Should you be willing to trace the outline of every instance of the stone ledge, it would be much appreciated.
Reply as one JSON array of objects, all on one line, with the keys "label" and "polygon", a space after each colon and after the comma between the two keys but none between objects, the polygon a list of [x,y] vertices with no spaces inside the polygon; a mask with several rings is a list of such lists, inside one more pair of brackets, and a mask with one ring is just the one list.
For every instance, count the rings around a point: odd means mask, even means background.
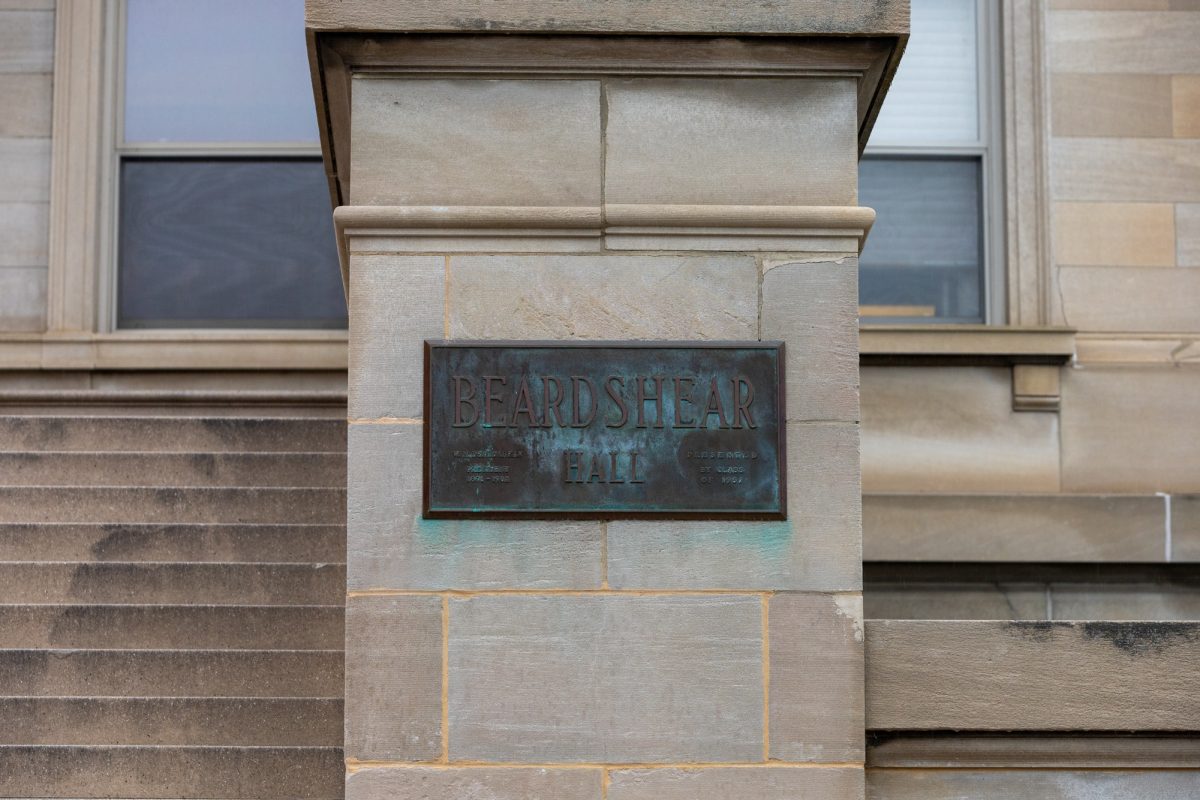
[{"label": "stone ledge", "polygon": [[605,248],[612,250],[785,251],[858,255],[875,218],[874,209],[853,206],[609,204],[602,207],[495,206],[341,206],[334,211],[344,281],[349,284],[348,261],[351,253],[394,253],[597,252]]},{"label": "stone ledge", "polygon": [[867,729],[878,731],[920,730],[925,731],[1188,732],[1196,729],[1200,701],[1196,694],[1196,675],[1200,665],[1200,622],[1056,622],[867,620],[866,625],[866,663]]}]

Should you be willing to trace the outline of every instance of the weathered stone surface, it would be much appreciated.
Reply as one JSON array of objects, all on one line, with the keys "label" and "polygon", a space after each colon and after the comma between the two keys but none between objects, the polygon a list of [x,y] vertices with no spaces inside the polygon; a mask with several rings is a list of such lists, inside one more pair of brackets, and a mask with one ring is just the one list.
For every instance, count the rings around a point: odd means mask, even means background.
[{"label": "weathered stone surface", "polygon": [[1177,262],[1179,266],[1192,267],[1200,267],[1200,203],[1181,204],[1175,204],[1175,228],[1177,239]]},{"label": "weathered stone surface", "polygon": [[[48,230],[49,206],[45,203],[4,203],[0,208],[0,267],[39,267],[48,263]],[[33,287],[44,284],[44,275],[40,278],[33,269],[24,271],[6,271],[5,281],[11,291],[16,289],[18,281]],[[25,287],[20,294],[28,297],[36,293]]]},{"label": "weathered stone surface", "polygon": [[[0,268],[0,331],[39,331],[44,330],[47,280],[47,269],[42,266],[10,266]],[[0,247],[4,247],[3,235],[0,231]],[[5,213],[4,206],[0,204],[0,214]],[[40,234],[45,235],[44,229]]]},{"label": "weathered stone surface", "polygon": [[345,747],[347,757],[363,760],[394,760],[427,761],[438,758],[442,750],[441,692],[442,688],[442,599],[435,596],[359,597],[348,599],[346,617],[346,682]]},{"label": "weathered stone surface", "polygon": [[[1174,266],[1176,262],[1175,207],[1169,203],[1055,203],[1054,208],[1054,258],[1057,265],[1149,267]],[[1092,106],[1096,100],[1085,95],[1079,98]]]},{"label": "weathered stone surface", "polygon": [[0,713],[6,722],[0,729],[0,745],[76,745],[311,746],[336,746],[342,744],[341,699],[181,698],[40,697],[36,698],[0,698]]},{"label": "weathered stone surface", "polygon": [[872,729],[963,730],[1076,730],[1080,731],[1193,730],[1200,711],[1195,679],[1200,669],[1200,623],[1170,622],[1045,622],[868,620],[866,626],[867,727]]},{"label": "weathered stone surface", "polygon": [[341,797],[344,769],[340,747],[303,748],[263,747],[140,747],[0,746],[0,792],[7,796],[75,798],[94,797],[134,797],[211,798],[252,797],[267,800],[326,800]]},{"label": "weathered stone surface", "polygon": [[487,17],[479,18],[473,5],[471,14],[464,14],[461,4],[429,0],[311,0],[306,7],[306,21],[310,27],[339,30],[450,31],[502,31],[623,33],[813,33],[836,34],[864,33],[889,34],[909,32],[909,5],[903,0],[862,0],[830,6],[826,0],[788,0],[784,3],[750,4],[736,0],[715,0],[702,9],[685,2],[670,2],[649,6],[637,0],[613,0],[600,6],[580,6],[567,1],[547,6],[527,0],[502,0],[489,4]]},{"label": "weathered stone surface", "polygon": [[18,202],[37,203],[49,203],[50,165],[50,139],[45,137],[29,138],[10,138],[0,137],[0,203]]},{"label": "weathered stone surface", "polygon": [[848,79],[771,80],[763,79],[610,79],[605,85],[607,120],[605,131],[605,202],[731,205],[855,205],[857,184],[855,83]]},{"label": "weathered stone surface", "polygon": [[277,561],[282,552],[290,562],[345,562],[345,525],[129,524],[100,525],[64,523],[40,524],[0,524],[0,561],[157,562],[171,561],[267,563]]},{"label": "weathered stone surface", "polygon": [[761,600],[755,596],[487,596],[450,601],[450,759],[547,763],[560,762],[619,763],[759,761],[763,755],[763,710]]},{"label": "weathered stone surface", "polygon": [[1041,620],[1048,619],[1046,586],[1033,584],[1020,584],[918,583],[907,582],[903,583],[868,583],[864,588],[864,615],[870,619],[918,619]]},{"label": "weathered stone surface", "polygon": [[420,767],[406,768],[367,768],[351,773],[346,780],[346,800],[390,800],[401,797],[425,800],[461,800],[478,798],[482,800],[527,800],[542,798],[557,800],[598,800],[603,796],[601,769],[496,768],[478,767],[433,769]]},{"label": "weathered stone surface", "polygon": [[859,418],[859,383],[857,258],[847,258],[840,261],[809,263],[769,263],[762,284],[762,339],[786,341],[787,416],[790,421],[830,420],[857,422]]},{"label": "weathered stone surface", "polygon": [[3,15],[0,20],[0,72],[50,72],[53,66],[54,14],[52,10],[13,10],[3,9]]},{"label": "weathered stone surface", "polygon": [[1012,369],[1003,367],[866,367],[861,371],[863,447],[862,474],[864,492],[1055,492],[1059,490],[1059,415],[1012,411]]},{"label": "weathered stone surface", "polygon": [[335,453],[133,453],[94,452],[90,453],[0,452],[0,473],[8,486],[83,486],[87,485],[177,487],[231,486],[340,487],[345,486],[345,455]]},{"label": "weathered stone surface", "polygon": [[218,697],[340,697],[344,690],[342,653],[335,651],[298,651],[276,650],[236,651],[210,651],[6,649],[0,650],[0,696]]},{"label": "weathered stone surface", "polygon": [[607,800],[747,800],[855,800],[863,796],[864,775],[862,770],[850,768],[822,768],[802,769],[787,767],[765,767],[752,769],[730,768],[615,770],[611,772]]},{"label": "weathered stone surface", "polygon": [[599,521],[545,521],[421,520],[422,429],[420,425],[351,425],[349,455],[348,586],[353,589],[600,588],[602,577],[602,530]]},{"label": "weathered stone surface", "polygon": [[698,339],[741,340],[758,339],[758,269],[753,258],[742,255],[702,256],[651,255],[619,256],[452,256],[449,281],[450,332],[453,338],[510,339]]},{"label": "weathered stone surface", "polygon": [[1193,562],[1200,561],[1200,495],[1175,495],[1171,497],[1172,517],[1172,560],[1176,561]]},{"label": "weathered stone surface", "polygon": [[247,487],[163,488],[90,486],[86,487],[19,487],[0,487],[0,522],[33,522],[66,523],[83,521],[118,524],[124,522],[261,523],[287,523],[340,524],[345,518],[345,493],[341,488],[276,488]]},{"label": "weathered stone surface", "polygon": [[621,520],[608,523],[608,581],[613,589],[686,589],[690,588],[840,590],[854,590],[861,587],[860,498],[858,487],[858,426],[851,424],[789,424],[787,429],[788,467],[788,520],[776,522],[683,521],[647,521]]},{"label": "weathered stone surface", "polygon": [[0,416],[0,442],[5,450],[135,451],[144,453],[152,442],[156,452],[346,452],[346,426],[344,420],[317,418],[224,417],[48,416]]},{"label": "weathered stone surface", "polygon": [[863,627],[861,595],[789,594],[771,596],[768,609],[770,663],[769,714],[771,758],[788,761],[841,762],[863,761],[864,755],[863,712]]},{"label": "weathered stone surface", "polygon": [[1200,370],[1169,368],[1090,368],[1064,370],[1062,385],[1062,489],[1077,492],[1200,492],[1200,426],[1187,423],[1195,417],[1196,399],[1200,394]]},{"label": "weathered stone surface", "polygon": [[1009,770],[999,769],[967,770],[872,769],[867,772],[867,797],[871,800],[958,800],[965,798],[1059,798],[1065,800],[1126,800],[1130,798],[1153,798],[1157,800],[1189,800],[1200,794],[1200,773],[1187,771]]},{"label": "weathered stone surface", "polygon": [[107,648],[119,641],[124,648],[161,649],[337,649],[344,646],[342,606],[243,607],[227,606],[0,605],[0,648]]},{"label": "weathered stone surface", "polygon": [[351,205],[508,206],[598,206],[601,198],[601,109],[599,81],[550,80],[401,79],[366,77],[352,81]]},{"label": "weathered stone surface", "polygon": [[[1058,269],[1058,290],[1062,297],[1063,317],[1070,326],[1086,331],[1104,331],[1122,334],[1130,332],[1155,333],[1193,332],[1200,329],[1200,271],[1193,269],[1137,267],[1075,267],[1065,266]],[[1193,158],[1200,160],[1200,149]]]},{"label": "weathered stone surface", "polygon": [[1165,505],[1163,497],[1116,495],[1006,495],[866,494],[863,499],[864,558],[874,561],[1016,561],[1157,562],[1165,559]]},{"label": "weathered stone surface", "polygon": [[408,257],[354,255],[350,261],[350,317],[348,391],[348,414],[351,419],[387,417],[418,418],[423,415],[423,340],[444,338],[445,332],[445,256]]},{"label": "weathered stone surface", "polygon": [[340,604],[344,595],[344,567],[340,564],[263,564],[179,563],[135,564],[114,563],[80,564],[45,562],[0,562],[0,583],[5,603],[186,604],[236,605],[305,605]]},{"label": "weathered stone surface", "polygon": [[0,120],[0,136],[25,137],[48,137],[51,132],[52,102],[52,75],[45,73],[5,73],[0,69],[0,105],[9,110]]},{"label": "weathered stone surface", "polygon": [[1051,585],[1053,618],[1060,620],[1134,620],[1177,621],[1200,620],[1200,587],[1194,584],[1166,585],[1149,583],[1137,584],[1099,584],[1073,583]]}]

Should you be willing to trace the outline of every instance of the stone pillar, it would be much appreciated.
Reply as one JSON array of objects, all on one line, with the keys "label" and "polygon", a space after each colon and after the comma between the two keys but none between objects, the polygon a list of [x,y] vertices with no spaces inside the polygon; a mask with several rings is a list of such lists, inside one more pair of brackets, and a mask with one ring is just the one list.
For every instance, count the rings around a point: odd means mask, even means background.
[{"label": "stone pillar", "polygon": [[[907,4],[899,1],[680,4],[636,2],[528,4],[346,0],[308,0],[310,44],[350,306],[348,565],[345,732],[348,797],[634,799],[862,798],[864,757],[856,257],[874,213],[857,205],[857,158],[907,35]],[[784,340],[787,354],[787,521],[768,522],[605,520],[426,520],[422,518],[422,341],[438,339]]]}]

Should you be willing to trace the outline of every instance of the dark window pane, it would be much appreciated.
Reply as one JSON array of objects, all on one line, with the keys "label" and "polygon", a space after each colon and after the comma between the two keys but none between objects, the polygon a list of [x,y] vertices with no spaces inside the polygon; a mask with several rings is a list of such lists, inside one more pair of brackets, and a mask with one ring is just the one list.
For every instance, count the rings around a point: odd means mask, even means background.
[{"label": "dark window pane", "polygon": [[121,167],[119,253],[119,326],[124,327],[345,327],[346,314],[326,183],[321,161],[312,159],[244,160],[126,159]]},{"label": "dark window pane", "polygon": [[878,158],[864,158],[860,166],[860,204],[874,208],[878,217],[869,236],[860,261],[860,301],[864,322],[928,321],[957,322],[982,322],[983,254],[981,216],[981,167],[979,158]]}]

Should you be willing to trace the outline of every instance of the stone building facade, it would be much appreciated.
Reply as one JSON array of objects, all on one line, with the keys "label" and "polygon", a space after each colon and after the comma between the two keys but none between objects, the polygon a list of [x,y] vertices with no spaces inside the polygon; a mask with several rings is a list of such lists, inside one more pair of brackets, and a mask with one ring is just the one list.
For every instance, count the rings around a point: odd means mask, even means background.
[{"label": "stone building facade", "polygon": [[[563,256],[380,254],[396,244],[378,241],[343,254],[352,273],[349,334],[323,306],[298,325],[156,325],[126,310],[121,257],[135,234],[120,227],[124,164],[240,158],[316,165],[319,144],[133,140],[120,116],[138,0],[0,0],[0,574],[0,708],[0,795],[37,797],[381,797],[419,787],[431,796],[580,797],[1181,798],[1199,795],[1200,575],[1200,142],[1200,5],[1182,0],[1020,0],[914,5],[908,59],[940,11],[971,5],[978,28],[981,183],[980,321],[947,321],[908,298],[863,301],[856,387],[851,320],[821,317],[812,297],[853,302],[846,265],[711,252],[683,254],[662,269],[688,277],[689,294],[665,299],[637,255]],[[451,545],[392,536],[415,512],[372,502],[362,489],[400,473],[416,451],[414,372],[385,343],[436,337],[759,339],[763,324],[806,346],[798,403],[814,413],[798,422],[793,467],[819,452],[822,471],[801,477],[840,510],[782,551],[753,553],[710,530],[702,547],[668,524],[615,523],[515,532],[457,530]],[[512,711],[495,691],[513,688],[485,634],[520,618],[530,649],[598,602],[606,630],[633,633],[598,658],[623,659],[686,619],[693,643],[644,658],[642,681],[708,664],[727,716],[721,729],[678,749],[704,721],[654,706],[664,695],[650,691],[630,713],[662,735],[615,746],[623,731],[598,727],[527,751],[470,710]],[[649,32],[711,24],[710,33],[786,36],[787,19],[814,19],[839,4],[904,37],[907,2],[796,3],[756,18],[757,3],[716,3],[703,14],[665,3],[635,20]],[[424,199],[392,196],[421,179],[387,156],[405,122],[363,105],[351,160],[375,145],[390,174],[372,167],[352,198],[356,205],[432,205],[455,193],[478,199],[480,177],[446,164]],[[308,2],[311,35],[416,28],[440,3]],[[577,34],[595,10],[509,2],[492,22]],[[573,152],[545,207],[592,205],[585,151]],[[450,120],[475,112],[430,85],[426,96],[402,99]],[[582,305],[570,287],[594,280],[599,257],[622,288]],[[932,150],[868,143],[865,159],[925,159]],[[565,121],[587,98],[579,87],[541,101]],[[853,457],[861,437],[861,562],[857,550]],[[732,677],[747,666],[770,669],[756,695]],[[749,154],[767,165],[796,140],[784,137]],[[499,181],[493,198],[459,205],[517,205]],[[586,672],[564,681],[582,695],[600,680]],[[370,230],[378,219],[341,219],[340,230]],[[622,98],[613,94],[603,124],[620,123]],[[535,590],[557,591],[562,607],[547,610]],[[977,151],[952,143],[939,152],[963,160]],[[726,204],[746,203],[745,186],[730,184]],[[633,195],[651,181],[627,174]]]}]

